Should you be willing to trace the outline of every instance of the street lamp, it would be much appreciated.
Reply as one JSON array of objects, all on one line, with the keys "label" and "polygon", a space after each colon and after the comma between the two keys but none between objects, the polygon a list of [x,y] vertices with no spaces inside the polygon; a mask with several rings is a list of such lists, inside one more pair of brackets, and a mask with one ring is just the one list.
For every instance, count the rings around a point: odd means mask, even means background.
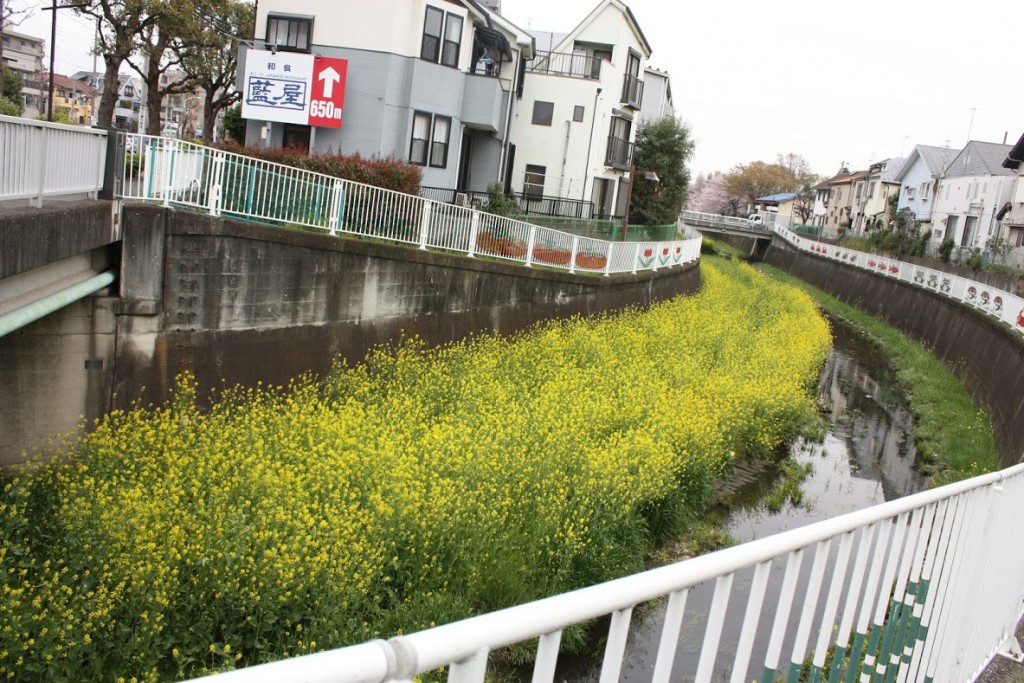
[{"label": "street lamp", "polygon": [[[637,171],[635,164],[630,168],[630,180],[627,193],[627,199],[623,219],[622,241],[625,242],[627,238],[629,223],[629,217],[631,206],[634,178]],[[646,180],[656,183],[661,182],[655,171],[642,171]]]}]

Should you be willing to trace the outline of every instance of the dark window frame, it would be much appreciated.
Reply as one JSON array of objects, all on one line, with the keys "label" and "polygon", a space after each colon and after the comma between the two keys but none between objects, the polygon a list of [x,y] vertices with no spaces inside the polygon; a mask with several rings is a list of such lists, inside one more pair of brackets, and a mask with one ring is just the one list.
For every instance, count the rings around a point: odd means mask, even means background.
[{"label": "dark window frame", "polygon": [[[427,5],[425,9],[423,30],[421,40],[421,49],[420,58],[424,60],[436,63],[440,60],[441,48],[444,34],[445,16],[445,12],[439,8]],[[429,21],[432,12],[440,15],[440,22],[438,34],[436,35],[428,33]],[[436,43],[432,45],[431,51],[428,54],[428,38],[434,39]]]},{"label": "dark window frame", "polygon": [[[430,157],[430,139],[433,126],[433,117],[431,113],[415,110],[413,113],[413,120],[410,135],[410,141],[409,162],[414,165],[425,166],[428,164]],[[417,118],[426,118],[427,121],[425,138],[416,138],[416,126]],[[422,142],[422,160],[417,159],[415,155],[417,141]]]},{"label": "dark window frame", "polygon": [[583,122],[585,119],[585,106],[581,105],[574,105],[573,122]]},{"label": "dark window frame", "polygon": [[[410,132],[409,157],[409,163],[420,166],[435,168],[447,168],[450,154],[453,125],[454,121],[453,117],[418,110],[414,110],[412,124]],[[426,137],[420,138],[416,137],[417,125],[417,119],[426,123]],[[439,140],[438,124],[443,122],[447,124],[445,140]],[[440,159],[435,158],[440,155]]]},{"label": "dark window frame", "polygon": [[532,112],[531,124],[550,127],[553,122],[553,118],[554,102],[535,100]]},{"label": "dark window frame", "polygon": [[[430,168],[447,168],[448,158],[450,148],[452,127],[452,117],[440,115],[434,115],[431,127],[431,135],[429,161]],[[443,121],[447,122],[447,127],[446,138],[443,143],[437,141],[437,125],[439,121]],[[434,159],[437,146],[441,144],[442,154],[442,159],[440,163],[435,163]]]},{"label": "dark window frame", "polygon": [[[421,46],[420,59],[452,68],[458,69],[465,26],[465,17],[430,5],[426,5],[424,15],[424,21],[421,39]],[[449,27],[454,20],[460,22],[456,40],[450,40],[447,36]],[[438,34],[428,33],[431,15],[439,15]]]},{"label": "dark window frame", "polygon": [[[313,23],[313,17],[290,16],[271,13],[267,17],[266,27],[264,39],[266,44],[274,47],[277,51],[304,53],[310,53],[312,45]],[[277,36],[280,32],[275,26],[280,22],[285,22],[289,25],[285,32],[289,42],[281,43],[271,39],[271,35]],[[305,25],[305,45],[298,45],[300,31],[298,29],[299,25]],[[295,44],[291,43],[294,23],[295,29]],[[273,35],[271,30],[273,25],[275,28]]]},{"label": "dark window frame", "polygon": [[[531,199],[541,199],[544,195],[544,184],[546,181],[546,175],[547,167],[535,164],[526,164],[524,170],[524,176],[523,197]],[[540,178],[539,189],[536,179]]]}]

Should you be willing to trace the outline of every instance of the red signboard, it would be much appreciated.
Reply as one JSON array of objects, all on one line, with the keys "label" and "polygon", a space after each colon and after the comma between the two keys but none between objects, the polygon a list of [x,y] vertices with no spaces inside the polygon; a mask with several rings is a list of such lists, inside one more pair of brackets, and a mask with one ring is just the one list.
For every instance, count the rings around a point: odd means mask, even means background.
[{"label": "red signboard", "polygon": [[318,57],[314,61],[308,122],[310,126],[341,128],[347,73],[347,59]]}]

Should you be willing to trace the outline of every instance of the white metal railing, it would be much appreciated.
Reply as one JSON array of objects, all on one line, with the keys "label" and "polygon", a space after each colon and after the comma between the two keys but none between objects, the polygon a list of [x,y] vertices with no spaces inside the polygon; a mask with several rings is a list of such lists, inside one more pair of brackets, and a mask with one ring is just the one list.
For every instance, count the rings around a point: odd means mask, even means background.
[{"label": "white metal railing", "polygon": [[126,148],[134,151],[126,156],[118,194],[125,199],[157,201],[167,206],[185,206],[220,214],[322,230],[333,235],[343,233],[417,245],[422,249],[439,249],[474,256],[481,255],[516,262],[527,266],[540,265],[569,271],[605,274],[656,270],[699,260],[700,236],[664,242],[614,242],[578,237],[568,233],[441,202],[371,186],[172,139],[141,135],[127,135]]},{"label": "white metal railing", "polygon": [[[711,681],[727,610],[742,614],[742,626],[731,665],[731,683],[751,680],[774,681],[778,673],[795,682],[801,674],[811,681],[971,681],[1012,638],[1024,597],[1024,546],[1010,533],[1024,512],[1024,464],[997,473],[985,475],[632,576],[415,633],[221,674],[218,683],[253,683],[286,680],[367,682],[408,680],[413,676],[447,665],[450,683],[484,682],[489,652],[538,637],[533,682],[552,682],[563,629],[595,618],[611,615],[600,679],[605,683],[619,680],[633,608],[653,599],[668,598],[652,680],[658,683],[679,679],[672,666],[683,627],[688,590],[714,578],[714,595],[694,681]],[[733,582],[750,583],[745,604],[728,605]],[[752,662],[755,641],[766,646],[764,657]]]},{"label": "white metal railing", "polygon": [[0,201],[30,198],[32,206],[42,206],[44,197],[81,194],[94,198],[103,187],[108,131],[0,115]]},{"label": "white metal railing", "polygon": [[922,287],[955,300],[987,314],[1018,333],[1024,335],[1024,298],[1010,292],[973,280],[942,271],[886,257],[850,249],[818,241],[793,232],[781,226],[776,226],[775,233],[798,248],[838,262],[871,271],[880,275]]},{"label": "white metal railing", "polygon": [[684,211],[679,215],[684,222],[693,223],[702,223],[708,225],[717,225],[725,227],[735,227],[745,229],[760,229],[761,227],[757,222],[751,221],[745,218],[726,216],[715,214],[690,211]]}]

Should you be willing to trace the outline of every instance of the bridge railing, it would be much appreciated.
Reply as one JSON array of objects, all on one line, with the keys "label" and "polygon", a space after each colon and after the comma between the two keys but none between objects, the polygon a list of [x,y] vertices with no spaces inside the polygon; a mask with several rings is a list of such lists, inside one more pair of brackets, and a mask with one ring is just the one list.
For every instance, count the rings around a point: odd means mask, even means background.
[{"label": "bridge railing", "polygon": [[78,126],[51,123],[16,117],[0,116],[0,201],[30,199],[33,206],[42,206],[44,198],[66,195],[85,195],[94,199],[103,187],[107,144],[107,131]]},{"label": "bridge railing", "polygon": [[777,225],[774,232],[797,248],[834,261],[873,272],[879,275],[925,288],[983,312],[1020,334],[1024,335],[1024,298],[1012,293],[984,283],[945,272],[883,256],[858,251],[817,241]]},{"label": "bridge railing", "polygon": [[384,189],[173,139],[141,135],[126,136],[119,195],[124,198],[159,202],[166,206],[184,206],[215,214],[278,223],[298,228],[375,238],[465,254],[471,257],[481,255],[531,266],[538,265],[574,272],[605,274],[656,270],[699,259],[700,237],[661,242],[625,243],[591,239],[463,207]]},{"label": "bridge railing", "polygon": [[[1005,535],[1024,512],[1024,464],[997,473],[985,475],[632,576],[415,633],[221,674],[217,683],[249,683],[285,680],[335,681],[340,671],[348,682],[405,681],[418,674],[447,666],[449,682],[484,682],[489,654],[497,649],[538,637],[533,682],[552,682],[563,630],[572,625],[611,615],[600,681],[619,681],[633,609],[649,601],[668,598],[652,680],[661,683],[682,677],[672,666],[683,629],[703,629],[703,645],[694,681],[711,681],[727,612],[742,615],[742,626],[731,652],[731,683],[751,680],[774,681],[779,673],[789,680],[941,681],[972,680],[1010,638],[1022,613],[1024,546]],[[707,623],[692,626],[685,617],[688,590],[714,579],[714,594]],[[729,601],[733,584],[750,585],[745,602]]]}]

